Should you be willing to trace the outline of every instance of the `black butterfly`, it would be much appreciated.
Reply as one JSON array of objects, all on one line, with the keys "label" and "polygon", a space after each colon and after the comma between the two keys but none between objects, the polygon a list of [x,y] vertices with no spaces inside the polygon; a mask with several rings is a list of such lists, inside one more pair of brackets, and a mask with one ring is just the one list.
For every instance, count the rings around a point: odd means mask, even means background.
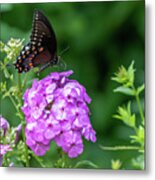
[{"label": "black butterfly", "polygon": [[38,10],[35,10],[33,19],[33,23],[32,32],[30,38],[30,42],[26,45],[25,45],[21,51],[19,57],[18,55],[17,60],[15,64],[14,63],[16,69],[18,69],[18,73],[26,72],[33,68],[34,67],[36,67],[40,65],[42,66],[39,71],[40,72],[48,66],[58,64],[57,47],[57,43],[55,34],[53,29],[50,23],[43,13]]}]

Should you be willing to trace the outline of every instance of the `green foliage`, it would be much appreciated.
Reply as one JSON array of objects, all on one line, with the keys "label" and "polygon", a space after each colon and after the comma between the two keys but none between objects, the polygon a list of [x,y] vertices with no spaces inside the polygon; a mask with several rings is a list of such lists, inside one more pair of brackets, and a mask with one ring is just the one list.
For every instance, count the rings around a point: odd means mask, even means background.
[{"label": "green foliage", "polygon": [[6,54],[6,58],[4,58],[4,61],[5,65],[10,61],[15,61],[21,50],[23,46],[22,44],[24,40],[16,39],[11,38],[7,43],[8,44],[4,44],[1,40],[0,43],[0,48],[1,52],[7,53]]},{"label": "green foliage", "polygon": [[122,164],[120,160],[112,160],[111,162],[111,166],[113,170],[117,170],[121,168]]},{"label": "green foliage", "polygon": [[139,169],[140,170],[145,168],[145,163],[144,165],[145,162],[143,154],[141,155],[140,155],[136,158],[132,159],[132,164],[135,169]]},{"label": "green foliage", "polygon": [[[112,79],[113,80],[122,85],[118,87],[114,90],[115,94],[117,92],[130,96],[134,96],[137,101],[137,106],[138,106],[140,117],[141,115],[140,126],[139,124],[137,128],[137,123],[136,114],[131,112],[131,104],[130,100],[125,108],[125,106],[119,106],[118,109],[117,114],[113,115],[113,117],[119,120],[120,120],[126,125],[133,129],[134,133],[134,135],[129,135],[129,136],[131,140],[129,143],[134,144],[138,144],[138,146],[123,146],[109,147],[99,146],[104,150],[136,150],[140,153],[142,153],[142,155],[138,155],[138,157],[132,161],[133,166],[142,169],[144,169],[144,165],[142,165],[142,156],[144,160],[144,135],[144,130],[145,132],[144,125],[144,116],[140,101],[139,102],[139,98],[140,92],[141,94],[144,89],[144,84],[140,86],[136,89],[134,83],[135,76],[134,61],[132,61],[132,62],[128,69],[127,69],[123,66],[120,67],[119,70]],[[113,160],[112,162],[112,168],[117,169],[117,164],[119,167],[119,161],[114,162]]]},{"label": "green foliage", "polygon": [[[1,41],[0,44],[1,44],[1,48],[0,49],[3,54],[4,52],[4,60],[2,61],[3,60],[0,61],[1,65],[1,71],[4,76],[4,78],[2,78],[6,80],[0,82],[1,92],[1,99],[4,99],[9,98],[16,111],[15,114],[20,118],[22,125],[23,137],[23,141],[20,141],[17,145],[13,144],[14,148],[18,148],[17,149],[12,152],[7,153],[4,157],[4,160],[3,165],[5,166],[9,166],[10,160],[12,158],[12,154],[14,154],[14,151],[16,151],[15,155],[17,163],[19,161],[21,164],[21,166],[24,166],[24,163],[27,167],[29,163],[28,147],[26,146],[24,130],[25,126],[25,122],[23,114],[21,110],[22,102],[22,95],[20,75],[18,75],[18,79],[17,83],[15,83],[14,78],[15,78],[12,72],[9,72],[7,67],[8,63],[12,63],[14,61],[21,50],[23,46],[23,40],[11,38],[5,45],[5,43]],[[11,137],[13,136],[12,140],[13,139],[15,139],[15,130],[11,128],[12,129],[7,132],[8,134],[4,138],[9,140],[8,143],[9,145],[11,142]],[[6,144],[6,142],[4,143],[3,141],[3,144]],[[11,87],[10,85],[11,83]],[[23,161],[23,165],[22,163]]]},{"label": "green foliage", "polygon": [[132,139],[131,142],[132,143],[136,143],[140,144],[141,148],[140,151],[144,152],[144,137],[145,139],[144,134],[145,136],[144,131],[144,127],[143,126],[139,126],[136,130],[136,135],[131,135],[130,138]]},{"label": "green foliage", "polygon": [[127,125],[131,127],[135,127],[135,114],[131,114],[131,104],[129,101],[127,107],[118,107],[118,114],[114,115],[113,117],[117,119],[121,120]]},{"label": "green foliage", "polygon": [[[138,157],[142,156],[141,161],[143,165],[144,161],[144,154],[140,151],[143,149],[139,142],[142,141],[137,132],[140,126],[144,127],[144,122],[141,121],[142,113],[144,110],[143,104],[144,98],[144,60],[145,56],[144,51],[144,14],[145,5],[144,1],[135,1],[129,2],[90,2],[84,3],[80,2],[74,3],[42,3],[20,4],[1,4],[1,41],[0,45],[1,53],[0,60],[1,72],[0,84],[1,90],[0,97],[2,102],[0,105],[2,115],[8,119],[11,125],[17,125],[23,119],[20,109],[22,102],[20,97],[26,88],[30,86],[34,78],[38,78],[33,71],[18,77],[16,72],[12,64],[15,60],[17,55],[24,43],[28,42],[32,24],[33,11],[37,8],[43,11],[52,23],[54,29],[58,40],[58,54],[64,49],[69,46],[70,48],[68,52],[64,54],[62,58],[66,65],[67,69],[71,69],[75,72],[73,77],[83,84],[86,88],[88,93],[92,100],[90,107],[91,111],[91,121],[97,133],[97,143],[93,144],[89,144],[85,143],[85,149],[82,155],[68,163],[73,167],[78,163],[87,160],[91,162],[100,168],[112,168],[111,163],[111,159],[119,159],[122,164],[120,169],[143,169],[144,166],[140,165]],[[29,166],[46,167],[53,167],[59,158],[57,155],[57,149],[52,147],[52,150],[43,157],[36,157],[32,152],[28,152],[30,157],[29,162]],[[111,120],[112,114],[116,114],[117,107],[120,107],[127,111],[126,116],[128,117],[127,122],[130,123],[131,117],[135,115],[136,130],[126,124],[122,127],[124,120],[115,121]],[[121,77],[118,87],[114,88],[114,84],[109,80],[112,74],[122,64],[124,65],[119,68],[123,71]],[[101,150],[97,144],[116,145],[115,150],[118,144],[124,144],[118,148],[123,150],[106,151]],[[17,166],[25,166],[26,159],[20,161],[13,159]],[[43,77],[56,69],[48,68],[39,78]],[[125,68],[130,62],[134,59],[132,66],[137,66],[131,70]],[[14,36],[14,42],[8,45],[8,40]],[[77,165],[80,167],[86,167],[94,168],[91,165]],[[141,105],[141,114],[139,117],[139,108],[137,102]],[[137,88],[130,87],[134,80]],[[130,102],[130,114],[127,110],[128,102]],[[124,145],[129,145],[127,150],[124,149]],[[117,92],[117,95],[112,92],[113,88]],[[27,151],[23,151],[24,158]],[[8,52],[4,51],[6,45]],[[134,99],[136,91],[136,103]],[[17,22],[15,19],[20,15]],[[136,75],[133,80],[132,74]],[[120,116],[119,112],[117,109],[117,115]],[[134,147],[137,150],[130,150]],[[122,77],[124,73],[127,77]],[[46,162],[50,160],[50,165]],[[118,77],[114,77],[118,80]],[[19,39],[24,39],[25,41]],[[137,138],[131,136],[139,137]]]},{"label": "green foliage", "polygon": [[[115,73],[115,77],[112,77],[112,81],[113,80],[123,85],[123,87],[132,87],[134,82],[134,75],[135,69],[133,68],[134,64],[134,61],[132,61],[132,62],[128,69],[127,69],[123,66],[120,67],[117,73]],[[123,91],[119,91],[123,93],[125,92]]]},{"label": "green foliage", "polygon": [[[19,141],[18,145],[17,146],[17,150],[18,154],[17,159],[18,161],[24,163],[22,164],[26,164],[26,160],[27,158],[25,158],[26,151],[25,147],[25,143],[23,141]],[[28,160],[29,158],[30,160],[30,156],[28,156]]]},{"label": "green foliage", "polygon": [[9,144],[9,143],[13,146],[14,146],[14,142],[16,135],[16,129],[15,128],[11,128],[7,131],[5,135],[6,137],[5,139],[3,135],[4,133],[3,129],[0,128],[0,138],[1,136],[0,140],[0,144]]},{"label": "green foliage", "polygon": [[7,43],[8,44],[4,44],[1,40],[0,43],[0,49],[1,53],[4,53],[5,55],[5,57],[3,61],[1,59],[0,61],[1,71],[3,71],[5,76],[5,78],[8,78],[6,79],[11,78],[9,79],[13,80],[13,73],[11,76],[10,74],[6,67],[9,64],[7,63],[11,63],[16,60],[17,56],[18,56],[20,51],[22,47],[22,44],[24,40],[16,39],[11,38]]}]

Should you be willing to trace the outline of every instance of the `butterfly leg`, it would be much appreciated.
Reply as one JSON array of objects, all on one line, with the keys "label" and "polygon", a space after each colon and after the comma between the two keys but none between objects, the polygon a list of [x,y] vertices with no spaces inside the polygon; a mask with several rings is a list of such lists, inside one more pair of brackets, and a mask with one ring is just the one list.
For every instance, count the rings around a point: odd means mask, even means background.
[{"label": "butterfly leg", "polygon": [[37,73],[38,76],[44,69],[45,69],[52,64],[50,62],[46,64],[41,67]]}]

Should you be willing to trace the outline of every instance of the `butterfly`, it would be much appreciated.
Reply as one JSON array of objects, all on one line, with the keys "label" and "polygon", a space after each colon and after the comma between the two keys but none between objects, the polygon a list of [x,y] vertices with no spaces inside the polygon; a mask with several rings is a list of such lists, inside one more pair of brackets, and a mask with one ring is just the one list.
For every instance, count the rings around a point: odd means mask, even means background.
[{"label": "butterfly", "polygon": [[45,15],[40,11],[35,9],[34,13],[33,20],[32,32],[30,38],[30,42],[24,46],[20,53],[20,54],[17,58],[16,63],[14,64],[16,69],[18,69],[18,73],[27,72],[33,68],[41,65],[41,67],[38,72],[40,72],[47,67],[51,65],[53,66],[54,65],[58,64],[59,58],[57,55],[57,42],[55,34],[53,29],[49,21]]}]

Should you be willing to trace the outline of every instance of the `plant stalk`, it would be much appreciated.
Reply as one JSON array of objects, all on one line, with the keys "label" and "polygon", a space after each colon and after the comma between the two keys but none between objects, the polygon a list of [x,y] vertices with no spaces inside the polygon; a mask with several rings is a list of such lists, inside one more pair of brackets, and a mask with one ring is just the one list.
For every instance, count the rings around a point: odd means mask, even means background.
[{"label": "plant stalk", "polygon": [[139,94],[135,93],[137,94],[135,95],[138,107],[140,115],[142,120],[142,121],[143,126],[145,122],[144,117],[143,111],[141,105],[140,101]]},{"label": "plant stalk", "polygon": [[103,150],[113,151],[124,150],[140,150],[140,147],[136,146],[119,146],[109,147],[105,146],[101,146],[99,147]]},{"label": "plant stalk", "polygon": [[41,167],[45,168],[47,167],[43,164],[41,159],[33,153],[31,153],[34,159],[39,163]]},{"label": "plant stalk", "polygon": [[[29,161],[28,148],[26,144],[25,129],[25,122],[24,118],[25,117],[21,118],[22,128],[22,135],[24,143],[25,152],[24,156],[25,154],[26,163],[26,167],[29,167]],[[19,100],[20,102],[22,98],[22,94],[21,91],[22,93],[21,84],[21,78],[19,72],[18,74],[18,84],[19,96]]]}]

